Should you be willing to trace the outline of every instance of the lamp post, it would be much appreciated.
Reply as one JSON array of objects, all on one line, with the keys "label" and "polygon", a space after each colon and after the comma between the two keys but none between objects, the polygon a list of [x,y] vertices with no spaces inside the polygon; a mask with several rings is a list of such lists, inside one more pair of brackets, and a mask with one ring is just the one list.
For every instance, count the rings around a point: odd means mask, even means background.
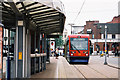
[{"label": "lamp post", "polygon": [[107,65],[107,58],[106,54],[107,50],[107,40],[106,42],[107,36],[107,26],[105,24],[105,60],[104,65]]},{"label": "lamp post", "polygon": [[71,23],[67,24],[71,26],[71,35],[72,33],[72,26],[75,24]]}]

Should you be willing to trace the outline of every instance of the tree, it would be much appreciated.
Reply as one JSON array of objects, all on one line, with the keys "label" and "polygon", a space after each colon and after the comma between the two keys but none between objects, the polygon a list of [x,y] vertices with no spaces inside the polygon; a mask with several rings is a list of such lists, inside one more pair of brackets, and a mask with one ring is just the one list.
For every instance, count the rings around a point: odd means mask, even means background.
[{"label": "tree", "polygon": [[59,36],[59,38],[55,38],[56,43],[56,47],[62,47],[64,43],[63,38],[63,36]]}]

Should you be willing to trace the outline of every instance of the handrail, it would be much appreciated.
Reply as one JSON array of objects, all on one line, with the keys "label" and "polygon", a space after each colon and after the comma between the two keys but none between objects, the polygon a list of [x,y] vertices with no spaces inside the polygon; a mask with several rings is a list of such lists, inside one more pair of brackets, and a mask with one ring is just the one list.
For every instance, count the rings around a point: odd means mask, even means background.
[{"label": "handrail", "polygon": [[41,54],[35,53],[37,54],[31,54],[30,53],[31,57],[35,57],[46,56],[46,53],[39,53]]}]

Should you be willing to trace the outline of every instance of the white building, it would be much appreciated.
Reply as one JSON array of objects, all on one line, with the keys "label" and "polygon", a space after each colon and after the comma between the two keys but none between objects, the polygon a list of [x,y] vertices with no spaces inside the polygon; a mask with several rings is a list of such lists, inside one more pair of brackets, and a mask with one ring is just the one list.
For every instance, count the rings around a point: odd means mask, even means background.
[{"label": "white building", "polygon": [[78,34],[78,32],[81,32],[84,28],[84,26],[72,26],[72,34]]}]

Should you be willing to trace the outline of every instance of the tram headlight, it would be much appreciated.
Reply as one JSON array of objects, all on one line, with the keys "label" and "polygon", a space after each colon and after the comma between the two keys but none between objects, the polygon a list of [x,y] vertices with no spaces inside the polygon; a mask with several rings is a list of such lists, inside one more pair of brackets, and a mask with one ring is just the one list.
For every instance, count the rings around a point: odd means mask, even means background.
[{"label": "tram headlight", "polygon": [[73,56],[73,54],[70,55]]},{"label": "tram headlight", "polygon": [[85,55],[88,56],[88,54]]}]

